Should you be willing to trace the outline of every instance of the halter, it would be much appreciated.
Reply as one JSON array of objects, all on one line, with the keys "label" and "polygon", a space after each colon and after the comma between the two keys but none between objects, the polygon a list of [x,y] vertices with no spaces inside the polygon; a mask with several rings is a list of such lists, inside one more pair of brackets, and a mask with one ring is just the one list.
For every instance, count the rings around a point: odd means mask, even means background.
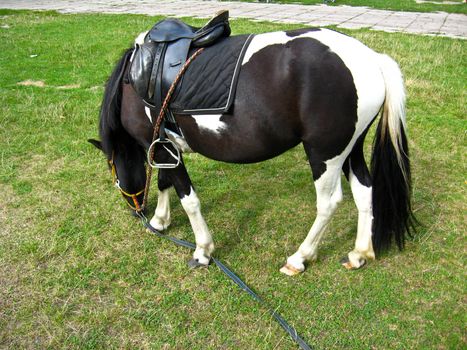
[{"label": "halter", "polygon": [[138,201],[137,196],[143,194],[145,189],[144,188],[140,191],[136,193],[132,194],[127,192],[121,188],[119,180],[117,174],[116,167],[114,163],[114,150],[112,153],[112,158],[108,161],[110,166],[111,170],[112,181],[114,185],[120,192],[125,199],[131,199],[133,201],[134,205],[134,206],[131,205],[128,200],[126,200],[126,202],[130,208],[138,213],[143,211],[144,207],[141,206]]}]

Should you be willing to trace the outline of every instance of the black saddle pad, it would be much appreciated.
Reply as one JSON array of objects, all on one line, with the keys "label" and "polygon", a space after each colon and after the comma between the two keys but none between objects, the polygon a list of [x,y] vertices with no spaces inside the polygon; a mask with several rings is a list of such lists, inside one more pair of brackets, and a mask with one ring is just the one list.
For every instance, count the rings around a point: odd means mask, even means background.
[{"label": "black saddle pad", "polygon": [[237,82],[243,58],[253,35],[241,35],[225,38],[220,43],[205,48],[203,52],[193,61],[187,69],[180,84],[181,84],[177,93],[172,99],[170,106],[171,111],[176,114],[220,114],[228,112],[232,105],[234,99]]}]

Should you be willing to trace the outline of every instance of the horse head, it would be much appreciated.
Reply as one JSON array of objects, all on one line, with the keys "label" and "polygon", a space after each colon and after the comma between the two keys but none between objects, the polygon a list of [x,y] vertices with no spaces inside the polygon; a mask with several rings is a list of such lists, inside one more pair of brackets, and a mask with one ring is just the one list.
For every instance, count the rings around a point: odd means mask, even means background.
[{"label": "horse head", "polygon": [[120,192],[125,199],[130,208],[134,211],[139,212],[143,210],[143,201],[146,182],[146,176],[144,156],[140,146],[134,143],[130,144],[119,144],[112,148],[105,142],[89,138],[89,142],[105,154],[114,185]]}]

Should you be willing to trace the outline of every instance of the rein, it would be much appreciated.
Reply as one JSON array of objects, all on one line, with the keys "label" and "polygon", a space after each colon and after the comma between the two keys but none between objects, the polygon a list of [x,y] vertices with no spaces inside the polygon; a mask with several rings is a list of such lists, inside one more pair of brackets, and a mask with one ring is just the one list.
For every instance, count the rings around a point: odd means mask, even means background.
[{"label": "rein", "polygon": [[[255,300],[268,310],[269,313],[281,326],[300,347],[303,350],[312,350],[311,346],[307,344],[305,340],[298,334],[294,327],[289,325],[284,318],[263,299],[257,294],[241,279],[236,274],[220,261],[212,256],[211,259],[225,275],[229,277],[237,286],[251,296]],[[179,246],[195,250],[197,246],[193,243],[163,234],[151,226],[144,214],[137,211],[136,215],[141,219],[142,223],[147,230],[158,237],[168,240]]]},{"label": "rein", "polygon": [[[128,193],[120,187],[114,162],[114,153],[109,163],[111,169],[112,179],[115,186],[125,198],[131,198],[135,206],[126,201],[130,208],[134,210],[136,214],[141,220],[145,228],[151,233],[161,238],[169,240],[177,245],[194,250],[196,249],[196,245],[190,242],[163,234],[150,225],[149,221],[144,214],[144,209],[146,208],[153,167],[158,167],[153,164],[155,144],[163,140],[158,138],[167,107],[178,83],[184,73],[190,64],[204,49],[200,48],[192,54],[180,70],[170,88],[165,98],[155,124],[151,145],[148,150],[148,156],[147,154],[148,164],[146,174],[146,183],[145,188],[138,192],[133,194]],[[300,347],[303,350],[313,350],[298,334],[294,327],[290,326],[282,316],[274,309],[270,306],[241,279],[232,271],[218,259],[211,257],[211,261],[213,261],[223,273],[229,277],[232,281],[255,300],[267,309],[270,314],[281,326]],[[141,206],[136,197],[142,194],[144,192],[143,202]],[[175,167],[180,164],[180,158],[174,157],[179,160]],[[173,153],[172,152],[164,146],[169,153]]]}]

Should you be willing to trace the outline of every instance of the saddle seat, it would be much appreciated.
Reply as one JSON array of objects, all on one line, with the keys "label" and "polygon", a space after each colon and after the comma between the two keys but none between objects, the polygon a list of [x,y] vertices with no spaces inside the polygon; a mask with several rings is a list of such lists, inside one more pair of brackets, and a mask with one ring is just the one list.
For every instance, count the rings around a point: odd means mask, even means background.
[{"label": "saddle seat", "polygon": [[207,47],[216,43],[231,34],[228,11],[222,11],[217,14],[201,28],[191,26],[177,19],[166,19],[159,22],[148,32],[142,45],[137,44],[129,70],[129,80],[137,93],[143,100],[146,105],[158,113],[162,105],[163,99],[174,81],[176,76],[186,61],[191,48]]},{"label": "saddle seat", "polygon": [[167,19],[159,22],[149,31],[148,36],[149,40],[160,43],[167,42],[172,42],[182,38],[191,39],[191,45],[194,47],[205,47],[215,43],[219,38],[230,36],[230,27],[228,22],[229,16],[228,11],[222,11],[217,14],[202,27],[199,28],[191,26],[177,19]]}]

